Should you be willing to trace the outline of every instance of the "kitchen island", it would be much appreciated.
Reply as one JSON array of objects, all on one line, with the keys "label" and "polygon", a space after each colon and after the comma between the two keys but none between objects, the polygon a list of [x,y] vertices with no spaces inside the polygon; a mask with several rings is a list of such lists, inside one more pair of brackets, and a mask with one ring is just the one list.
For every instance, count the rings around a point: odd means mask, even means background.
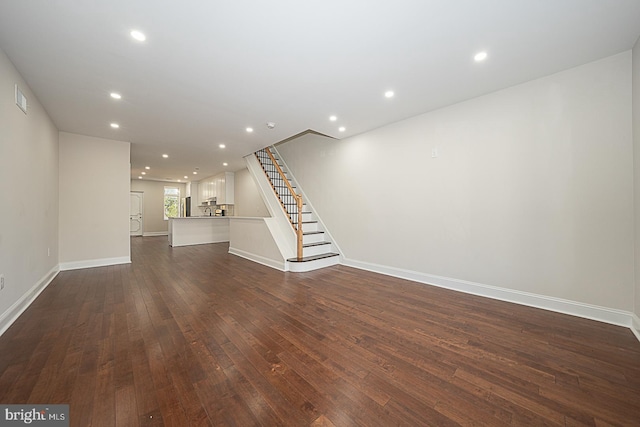
[{"label": "kitchen island", "polygon": [[169,218],[169,228],[168,233],[169,245],[173,247],[202,244],[229,242],[229,217],[223,216],[196,216],[194,217],[175,217]]}]

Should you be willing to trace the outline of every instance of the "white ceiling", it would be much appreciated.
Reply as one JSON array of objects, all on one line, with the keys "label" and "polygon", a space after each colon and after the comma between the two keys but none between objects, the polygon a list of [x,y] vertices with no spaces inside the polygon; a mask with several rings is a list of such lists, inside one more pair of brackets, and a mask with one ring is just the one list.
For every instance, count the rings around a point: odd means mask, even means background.
[{"label": "white ceiling", "polygon": [[[178,180],[200,167],[198,179],[226,170],[236,170],[244,166],[242,156],[308,129],[339,138],[354,135],[383,125],[630,49],[640,34],[640,0],[305,0],[238,0],[234,1],[158,0],[4,0],[0,2],[0,46],[16,66],[61,131],[131,142],[132,176],[136,177],[145,165],[152,166],[146,178]],[[148,36],[144,43],[134,41],[128,33],[137,28]],[[473,54],[485,49],[490,57],[483,63],[474,63]],[[111,91],[121,92],[123,99],[117,102],[108,96]],[[393,88],[397,96],[387,100],[382,93]],[[275,130],[267,129],[266,122],[276,122]],[[118,121],[120,129],[111,129],[109,123]],[[327,120],[332,113],[338,116],[336,123]],[[247,125],[256,129],[251,135],[245,131]],[[160,157],[164,152],[171,156],[166,161]]]}]

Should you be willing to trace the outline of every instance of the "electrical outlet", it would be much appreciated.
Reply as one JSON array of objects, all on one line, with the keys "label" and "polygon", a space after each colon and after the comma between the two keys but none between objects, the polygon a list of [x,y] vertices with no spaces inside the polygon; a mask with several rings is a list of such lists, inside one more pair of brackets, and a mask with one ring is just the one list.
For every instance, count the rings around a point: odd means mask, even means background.
[{"label": "electrical outlet", "polygon": [[5,278],[3,274],[0,274],[0,290],[3,290],[5,286]]}]

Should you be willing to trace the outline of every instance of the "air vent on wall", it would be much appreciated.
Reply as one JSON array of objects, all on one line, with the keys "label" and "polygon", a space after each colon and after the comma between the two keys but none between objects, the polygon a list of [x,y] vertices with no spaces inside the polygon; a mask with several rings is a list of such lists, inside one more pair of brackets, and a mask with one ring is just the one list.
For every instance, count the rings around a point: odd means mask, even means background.
[{"label": "air vent on wall", "polygon": [[15,101],[17,106],[26,114],[27,114],[27,100],[23,93],[20,89],[16,83],[15,88]]}]

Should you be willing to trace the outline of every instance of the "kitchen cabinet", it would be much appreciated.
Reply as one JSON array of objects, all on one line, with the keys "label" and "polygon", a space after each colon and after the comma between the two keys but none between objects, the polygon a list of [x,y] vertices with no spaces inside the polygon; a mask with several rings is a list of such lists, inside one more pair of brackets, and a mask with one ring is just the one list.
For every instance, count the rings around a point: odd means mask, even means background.
[{"label": "kitchen cabinet", "polygon": [[186,197],[191,197],[191,212],[196,212],[195,208],[199,205],[200,201],[198,186],[198,182],[189,182],[186,186]]},{"label": "kitchen cabinet", "polygon": [[217,175],[201,180],[198,184],[198,197],[199,205],[212,198],[216,198],[216,204],[219,205],[234,204],[234,172],[224,172]]},{"label": "kitchen cabinet", "polygon": [[234,172],[225,172],[216,176],[216,201],[217,205],[221,205],[234,204]]},{"label": "kitchen cabinet", "polygon": [[212,178],[208,178],[203,180],[198,183],[198,200],[199,204],[201,204],[215,196],[216,198],[215,189],[215,182]]}]

